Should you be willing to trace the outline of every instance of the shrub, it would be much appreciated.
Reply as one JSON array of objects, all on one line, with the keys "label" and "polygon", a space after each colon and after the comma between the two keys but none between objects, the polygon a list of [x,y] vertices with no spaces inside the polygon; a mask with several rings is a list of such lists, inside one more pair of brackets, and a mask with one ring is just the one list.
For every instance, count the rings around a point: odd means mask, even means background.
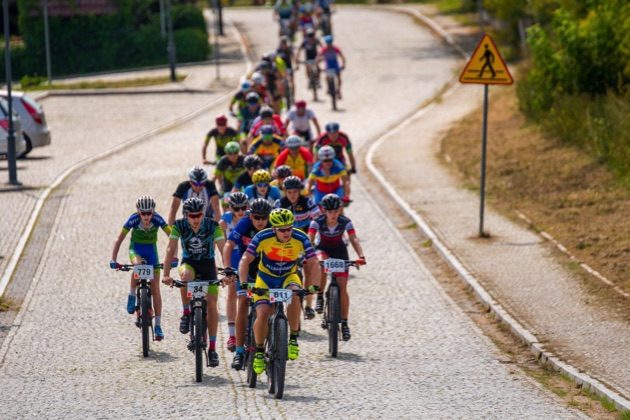
[{"label": "shrub", "polygon": [[202,61],[206,59],[209,53],[209,46],[206,32],[191,28],[186,28],[174,31],[174,38],[177,54],[177,61],[182,62]]}]

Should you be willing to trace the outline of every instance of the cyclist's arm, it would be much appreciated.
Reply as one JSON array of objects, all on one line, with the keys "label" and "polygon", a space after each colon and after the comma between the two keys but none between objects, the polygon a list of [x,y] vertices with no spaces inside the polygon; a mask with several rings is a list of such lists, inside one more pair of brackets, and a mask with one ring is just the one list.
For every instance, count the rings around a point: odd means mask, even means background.
[{"label": "cyclist's arm", "polygon": [[249,268],[250,263],[256,258],[252,254],[245,252],[240,260],[238,269],[239,277],[241,284],[246,283],[248,278]]},{"label": "cyclist's arm", "polygon": [[304,263],[306,278],[305,284],[309,284],[315,286],[320,287],[321,272],[319,262],[315,256],[311,256],[304,261]]},{"label": "cyclist's arm", "polygon": [[168,224],[164,224],[166,225],[162,226],[162,230],[164,231],[167,236],[170,236],[172,229],[170,225]]},{"label": "cyclist's arm", "polygon": [[173,225],[175,221],[177,211],[178,211],[181,201],[181,199],[177,197],[173,197],[170,210],[169,212],[169,216],[167,222],[169,225]]},{"label": "cyclist's arm", "polygon": [[128,230],[124,229],[123,229],[114,243],[114,246],[112,252],[112,261],[117,261],[117,257],[120,247],[128,232]]},{"label": "cyclist's arm", "polygon": [[209,201],[213,211],[214,221],[219,222],[221,215],[220,202],[218,194],[216,194],[211,197]]},{"label": "cyclist's arm", "polygon": [[363,257],[364,256],[362,248],[359,242],[360,242],[358,237],[354,234],[349,234],[348,236],[349,240],[353,247],[356,253],[359,257]]},{"label": "cyclist's arm", "polygon": [[[219,253],[222,255],[225,245],[225,239],[221,238],[223,239],[219,239],[215,240],[215,245]],[[228,265],[229,267],[229,264]]]},{"label": "cyclist's arm", "polygon": [[353,150],[347,150],[348,157],[351,165],[352,170],[356,171],[356,164],[354,155],[352,151]]},{"label": "cyclist's arm", "polygon": [[304,189],[304,191],[305,195],[310,196],[312,187],[314,182],[313,178],[309,176],[307,179]]},{"label": "cyclist's arm", "polygon": [[345,69],[346,65],[346,59],[342,52],[339,50],[337,50],[337,52],[341,60],[341,68],[344,69]]},{"label": "cyclist's arm", "polygon": [[313,116],[312,121],[316,129],[317,134],[318,138],[321,134],[321,129],[318,120],[315,116]]},{"label": "cyclist's arm", "polygon": [[210,136],[206,136],[202,149],[202,159],[203,163],[207,164],[207,162],[208,162],[206,158],[207,152],[207,148],[210,141]]},{"label": "cyclist's arm", "polygon": [[343,183],[344,197],[349,197],[350,195],[350,188],[349,179],[347,174],[345,174],[341,176],[342,182]]},{"label": "cyclist's arm", "polygon": [[[231,258],[234,248],[236,245],[233,241],[228,239],[225,243],[222,254],[223,263],[224,267],[231,267]],[[231,268],[235,268],[237,267],[233,267]]]},{"label": "cyclist's arm", "polygon": [[[163,279],[170,278],[171,262],[177,254],[178,246],[178,238],[170,237],[166,252],[165,258],[163,264]],[[168,282],[164,284],[169,284]]]}]

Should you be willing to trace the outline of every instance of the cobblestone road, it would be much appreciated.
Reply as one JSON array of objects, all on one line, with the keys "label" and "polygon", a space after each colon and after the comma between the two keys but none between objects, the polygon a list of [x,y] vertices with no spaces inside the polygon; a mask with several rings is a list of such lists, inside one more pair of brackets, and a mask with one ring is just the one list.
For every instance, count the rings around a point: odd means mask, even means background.
[{"label": "cobblestone road", "polygon": [[[568,410],[517,369],[505,364],[496,348],[448,298],[414,255],[402,242],[358,181],[354,185],[355,205],[348,211],[358,228],[369,264],[352,278],[352,314],[353,340],[341,345],[339,359],[327,358],[325,337],[315,322],[305,322],[300,360],[288,364],[286,394],[282,401],[271,400],[263,389],[251,390],[244,385],[244,376],[227,368],[232,355],[220,347],[221,367],[206,371],[203,384],[193,383],[193,357],[185,349],[185,338],[176,332],[179,309],[177,291],[163,288],[165,341],[154,344],[150,359],[141,359],[139,333],[124,310],[128,277],[106,269],[111,244],[138,194],[148,193],[156,197],[159,211],[165,212],[175,183],[185,177],[187,167],[198,162],[199,136],[207,129],[207,118],[197,118],[188,124],[91,166],[70,188],[63,200],[27,301],[16,321],[11,340],[6,340],[0,352],[0,410],[3,418],[46,417],[80,418],[177,417],[243,417],[282,418],[328,416],[359,418],[396,417],[495,417],[526,418],[573,417],[579,414]],[[434,57],[441,47],[430,35],[402,16],[345,8],[335,16],[340,40],[357,71],[346,87],[347,113],[336,114],[360,146],[405,114],[409,106],[417,105],[440,86],[411,94],[404,74],[370,85],[391,69],[391,60],[411,78],[416,70],[428,80],[440,63],[446,69],[433,77],[434,82],[450,75],[451,58],[443,52]],[[243,10],[236,17],[247,26],[271,17]],[[389,31],[401,40],[403,56],[381,36]],[[250,35],[264,49],[261,39],[274,31],[270,28]]]}]

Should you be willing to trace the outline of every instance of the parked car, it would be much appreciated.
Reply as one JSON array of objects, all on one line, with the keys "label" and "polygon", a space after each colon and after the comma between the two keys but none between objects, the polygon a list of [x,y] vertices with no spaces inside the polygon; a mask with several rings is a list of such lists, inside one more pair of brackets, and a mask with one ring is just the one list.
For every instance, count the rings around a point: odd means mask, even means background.
[{"label": "parked car", "polygon": [[[8,110],[8,102],[0,97],[0,155],[8,155],[8,131],[9,127]],[[13,118],[16,141],[16,156],[23,156],[26,152],[27,147],[22,132],[20,118],[13,112]]]},{"label": "parked car", "polygon": [[[14,112],[18,115],[21,121],[24,140],[26,143],[26,151],[19,157],[24,157],[31,151],[33,147],[39,147],[51,144],[51,134],[48,128],[44,112],[42,106],[29,96],[23,92],[17,91],[12,91],[12,103]],[[0,97],[7,99],[7,91],[0,91]]]}]

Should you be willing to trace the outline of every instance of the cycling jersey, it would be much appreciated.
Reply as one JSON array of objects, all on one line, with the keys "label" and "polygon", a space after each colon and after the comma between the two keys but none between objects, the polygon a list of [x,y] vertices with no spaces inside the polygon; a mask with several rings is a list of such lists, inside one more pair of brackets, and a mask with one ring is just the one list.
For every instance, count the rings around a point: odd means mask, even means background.
[{"label": "cycling jersey", "polygon": [[279,154],[283,147],[283,141],[281,137],[274,135],[269,143],[263,140],[263,136],[258,136],[252,143],[248,152],[250,154],[256,154],[263,160],[263,169],[269,168]]},{"label": "cycling jersey", "polygon": [[153,213],[148,229],[143,227],[141,221],[141,216],[137,213],[133,213],[128,219],[123,226],[122,231],[126,234],[131,230],[131,241],[135,243],[146,244],[155,244],[157,241],[157,233],[160,228],[170,235],[170,227],[162,217],[157,213]]},{"label": "cycling jersey", "polygon": [[[226,224],[225,235],[229,238],[230,234],[234,229],[236,225],[233,218],[234,214],[230,211],[228,211],[221,216],[221,220]],[[232,251],[230,262],[230,267],[237,267],[241,256],[241,253],[238,247],[234,247]]]},{"label": "cycling jersey", "polygon": [[314,165],[309,178],[315,180],[315,190],[323,194],[330,193],[336,193],[341,186],[341,179],[346,173],[345,167],[338,159],[334,159],[328,175],[325,174],[321,167],[322,162],[320,160]]},{"label": "cycling jersey", "polygon": [[[194,192],[189,181],[185,181],[179,184],[173,196],[183,201],[191,197],[198,197],[204,202],[205,216],[212,218],[213,216],[213,211],[212,207],[209,203],[211,198],[219,195],[213,182],[206,180],[203,187],[199,193]],[[184,211],[183,212],[183,217],[187,217]]]},{"label": "cycling jersey", "polygon": [[280,0],[278,0],[275,5],[274,9],[277,13],[280,19],[289,19],[293,16],[294,7],[291,1],[288,1],[284,2]]},{"label": "cycling jersey", "polygon": [[326,215],[324,214],[311,221],[308,231],[309,234],[314,234],[319,233],[319,243],[317,244],[317,248],[331,248],[346,247],[343,237],[344,233],[348,232],[348,235],[354,235],[355,231],[352,223],[350,219],[343,215],[338,216],[337,224],[333,227],[329,227],[326,220]]},{"label": "cycling jersey", "polygon": [[[239,255],[243,255],[255,235],[259,232],[254,226],[249,216],[249,211],[236,225],[231,231],[228,237],[229,240],[236,244],[236,249],[238,249]],[[253,282],[257,274],[259,261],[259,257],[256,257],[256,259],[250,263],[249,272],[250,282]],[[265,229],[271,227],[268,221]],[[236,269],[237,265],[232,267]]]},{"label": "cycling jersey", "polygon": [[232,191],[231,190],[237,178],[245,171],[244,163],[244,156],[239,155],[236,162],[232,162],[227,156],[223,156],[218,162],[215,169],[215,176],[223,176],[223,183],[222,188],[224,192]]},{"label": "cycling jersey", "polygon": [[338,56],[342,53],[337,47],[333,46],[325,46],[320,50],[320,54],[323,58],[325,62],[327,70],[333,70],[340,71],[340,64],[338,60]]},{"label": "cycling jersey", "polygon": [[315,119],[315,115],[313,111],[309,109],[305,109],[303,115],[299,115],[296,108],[294,106],[287,114],[286,119],[292,126],[296,130],[302,132],[306,131],[310,131],[310,124],[311,120]]},{"label": "cycling jersey", "polygon": [[255,257],[260,256],[260,262],[258,267],[259,273],[267,276],[279,278],[288,276],[297,272],[297,264],[303,258],[307,259],[315,256],[315,252],[306,234],[297,229],[293,229],[291,237],[287,242],[280,242],[272,229],[266,229],[255,235],[251,242],[247,247],[246,252]]},{"label": "cycling jersey", "polygon": [[300,147],[296,156],[291,153],[290,149],[286,149],[281,152],[276,159],[274,166],[276,168],[282,165],[288,165],[292,170],[293,175],[297,176],[303,181],[308,174],[308,168],[313,162],[313,155],[306,147]]},{"label": "cycling jersey", "polygon": [[237,119],[241,122],[240,127],[240,132],[247,134],[250,130],[252,126],[253,121],[259,116],[260,110],[260,106],[257,105],[254,111],[249,105],[244,108],[240,109]]},{"label": "cycling jersey", "polygon": [[338,132],[337,138],[333,141],[328,132],[324,132],[319,136],[315,142],[315,148],[318,149],[324,146],[328,145],[332,147],[335,151],[335,158],[345,164],[345,156],[343,152],[344,150],[348,153],[352,152],[352,146],[349,138],[347,134],[343,132]]},{"label": "cycling jersey", "polygon": [[333,2],[332,0],[315,0],[315,5],[320,8],[321,8],[323,13],[330,14],[331,12],[331,6]]},{"label": "cycling jersey", "polygon": [[306,61],[315,60],[318,55],[318,47],[322,46],[321,42],[317,39],[313,37],[311,41],[308,37],[302,42],[301,47],[305,52],[305,57]]},{"label": "cycling jersey", "polygon": [[241,174],[236,180],[233,187],[240,191],[241,191],[246,187],[253,184],[251,177],[251,175],[246,171]]},{"label": "cycling jersey", "polygon": [[260,129],[265,125],[271,125],[274,131],[274,134],[281,136],[284,136],[286,132],[280,116],[276,114],[273,114],[271,121],[264,121],[259,115],[253,122],[249,134],[253,137],[257,137],[260,133]]},{"label": "cycling jersey", "polygon": [[276,51],[279,57],[283,60],[285,64],[288,69],[292,69],[293,49],[290,45],[288,47],[284,49],[278,48]]},{"label": "cycling jersey", "polygon": [[206,146],[214,137],[216,144],[216,153],[217,159],[225,155],[224,148],[227,143],[231,141],[237,141],[238,132],[231,127],[226,127],[226,128],[223,134],[220,134],[218,128],[215,127],[207,133],[205,141]]},{"label": "cycling jersey", "polygon": [[319,215],[319,207],[315,205],[312,200],[304,196],[300,195],[297,202],[294,205],[286,196],[275,202],[275,208],[285,208],[291,210],[294,215],[294,227],[301,230],[306,233],[310,225],[311,219]]},{"label": "cycling jersey", "polygon": [[217,222],[208,217],[204,217],[197,232],[194,232],[188,220],[184,218],[176,220],[172,227],[170,239],[180,239],[184,259],[196,261],[203,260],[213,260],[215,255],[214,242],[225,238],[223,231]]},{"label": "cycling jersey", "polygon": [[267,195],[263,197],[263,196],[258,195],[256,185],[252,185],[247,186],[244,190],[245,195],[246,194],[250,201],[257,198],[265,198],[272,205],[279,199],[281,198],[281,191],[277,187],[269,185]]}]

